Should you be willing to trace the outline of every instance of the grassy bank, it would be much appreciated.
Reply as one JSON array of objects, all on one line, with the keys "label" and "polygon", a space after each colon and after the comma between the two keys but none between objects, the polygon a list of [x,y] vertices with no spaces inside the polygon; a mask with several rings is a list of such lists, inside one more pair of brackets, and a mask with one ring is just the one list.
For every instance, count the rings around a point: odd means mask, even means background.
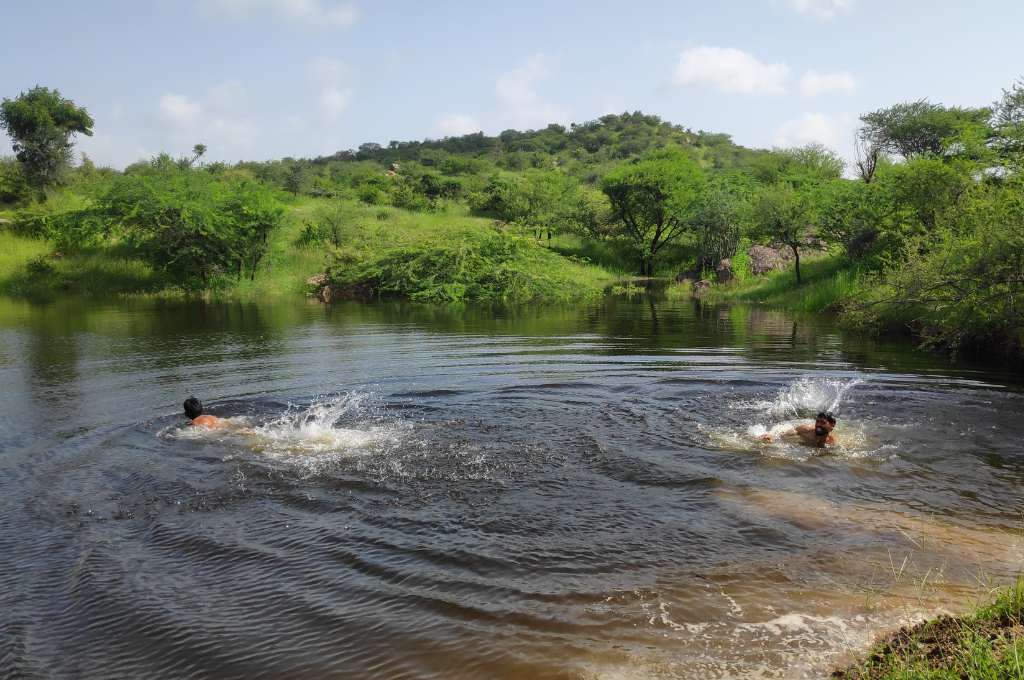
[{"label": "grassy bank", "polygon": [[999,593],[995,600],[972,613],[961,617],[940,617],[890,634],[872,648],[861,662],[833,673],[832,677],[854,680],[941,680],[967,678],[978,680],[1024,679],[1024,580],[1018,580],[1016,584]]},{"label": "grassy bank", "polygon": [[[376,208],[372,220],[358,219],[355,214],[343,214],[330,236],[338,245],[336,263],[329,269],[331,281],[351,297],[398,297],[427,302],[455,302],[472,301],[520,304],[535,302],[565,302],[596,297],[616,279],[615,273],[577,258],[561,256],[528,233],[495,225],[492,221],[470,216],[458,208],[439,214],[408,213],[392,208]],[[356,206],[343,208],[346,213],[362,209]]]},{"label": "grassy bank", "polygon": [[767,304],[795,311],[814,313],[837,310],[842,301],[855,295],[860,284],[857,273],[849,267],[849,260],[840,256],[827,256],[803,262],[801,269],[803,283],[798,286],[792,267],[772,272],[762,276],[753,276],[724,285],[714,285],[705,295],[704,299],[713,302],[743,302]]},{"label": "grassy bank", "polygon": [[0,295],[44,299],[70,294],[109,297],[142,295],[156,297],[202,296],[207,298],[251,300],[306,292],[306,279],[329,268],[347,283],[365,284],[372,279],[380,294],[432,301],[470,300],[519,302],[576,300],[598,294],[618,277],[616,273],[571,257],[562,256],[531,237],[498,231],[491,220],[469,216],[466,210],[456,207],[443,212],[428,213],[305,197],[288,204],[281,226],[268,238],[267,251],[253,275],[224,278],[206,290],[185,290],[134,256],[116,240],[71,252],[57,252],[53,243],[0,230]]}]

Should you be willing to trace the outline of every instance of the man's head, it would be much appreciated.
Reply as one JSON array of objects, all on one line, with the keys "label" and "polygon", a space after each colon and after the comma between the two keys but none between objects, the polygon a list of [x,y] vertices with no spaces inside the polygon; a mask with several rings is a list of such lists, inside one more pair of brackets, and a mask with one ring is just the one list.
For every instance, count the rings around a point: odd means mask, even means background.
[{"label": "man's head", "polygon": [[202,414],[203,410],[202,403],[196,398],[193,396],[185,400],[183,404],[184,410],[187,417],[193,420]]},{"label": "man's head", "polygon": [[819,412],[816,417],[815,422],[815,437],[823,442],[830,434],[836,425],[836,419],[831,412]]}]

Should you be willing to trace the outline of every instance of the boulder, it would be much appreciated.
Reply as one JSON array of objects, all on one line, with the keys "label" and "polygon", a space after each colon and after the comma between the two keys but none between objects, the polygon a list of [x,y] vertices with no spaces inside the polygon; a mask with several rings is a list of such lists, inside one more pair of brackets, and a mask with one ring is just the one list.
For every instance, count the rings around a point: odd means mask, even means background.
[{"label": "boulder", "polygon": [[692,285],[692,296],[698,297],[711,288],[712,282],[706,279],[698,281]]},{"label": "boulder", "polygon": [[317,296],[323,303],[330,304],[337,300],[342,299],[345,290],[333,284],[328,284],[321,287]]},{"label": "boulder", "polygon": [[724,258],[719,263],[716,269],[717,283],[724,284],[731,282],[735,277],[732,270],[731,260],[728,258]]},{"label": "boulder", "polygon": [[759,245],[754,245],[749,248],[748,253],[750,260],[750,269],[752,274],[757,275],[762,275],[772,271],[782,269],[786,267],[790,258],[786,256],[785,251],[779,250],[765,246]]},{"label": "boulder", "polygon": [[326,274],[319,274],[309,277],[306,281],[306,285],[309,290],[315,294],[328,283],[328,278]]}]

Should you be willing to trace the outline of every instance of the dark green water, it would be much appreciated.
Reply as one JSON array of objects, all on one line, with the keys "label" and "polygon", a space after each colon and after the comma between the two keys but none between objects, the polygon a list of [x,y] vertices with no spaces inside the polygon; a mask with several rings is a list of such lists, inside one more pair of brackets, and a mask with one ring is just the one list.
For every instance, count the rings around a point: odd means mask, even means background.
[{"label": "dark green water", "polygon": [[[272,304],[96,303],[72,299],[43,307],[0,299],[0,677],[602,678],[816,677],[868,643],[876,632],[938,609],[964,606],[1021,569],[1022,397],[1016,378],[992,366],[954,366],[903,343],[878,343],[845,336],[827,323],[754,308],[712,309],[646,299],[612,299],[586,308],[504,311],[386,304],[326,307],[297,300]],[[793,444],[758,445],[755,434],[829,407],[839,414],[838,446],[823,456]],[[192,393],[234,427],[202,433],[186,427],[179,403]]]}]

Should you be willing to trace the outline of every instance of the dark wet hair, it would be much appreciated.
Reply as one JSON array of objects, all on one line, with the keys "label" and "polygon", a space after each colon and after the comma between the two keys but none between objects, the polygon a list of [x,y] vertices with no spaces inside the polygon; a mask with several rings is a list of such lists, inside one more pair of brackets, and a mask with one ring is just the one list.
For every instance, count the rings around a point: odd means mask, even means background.
[{"label": "dark wet hair", "polygon": [[190,419],[194,419],[203,413],[203,408],[202,403],[196,398],[193,395],[184,401],[183,406],[185,413]]},{"label": "dark wet hair", "polygon": [[836,423],[836,417],[830,412],[826,412],[825,411],[817,413],[816,419],[824,419],[834,426]]}]

